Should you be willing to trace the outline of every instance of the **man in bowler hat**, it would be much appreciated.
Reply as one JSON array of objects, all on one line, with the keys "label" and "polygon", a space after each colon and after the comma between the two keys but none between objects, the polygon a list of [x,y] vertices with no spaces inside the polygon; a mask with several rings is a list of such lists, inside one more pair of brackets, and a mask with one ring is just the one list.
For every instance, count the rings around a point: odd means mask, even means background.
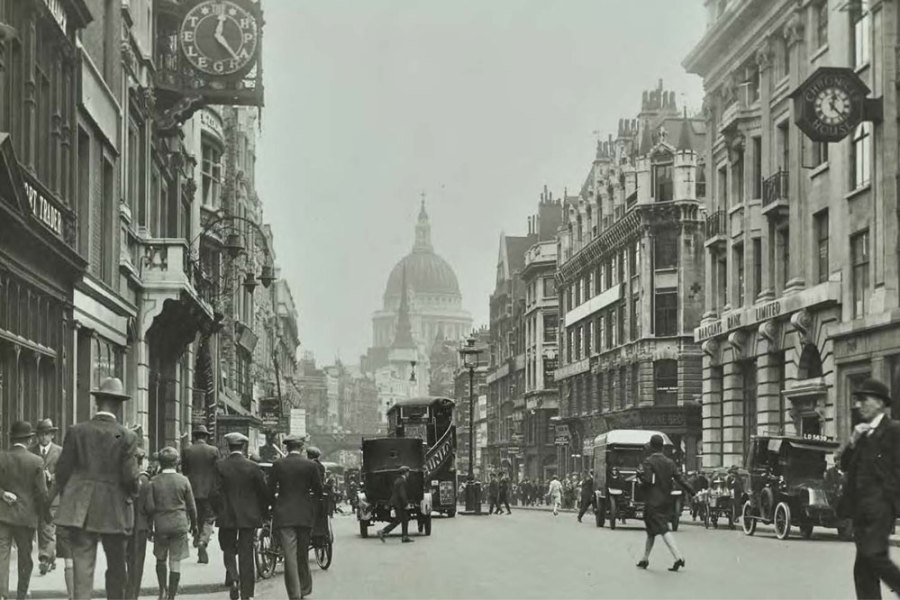
[{"label": "man in bowler hat", "polygon": [[255,589],[255,563],[253,553],[253,541],[255,530],[263,525],[271,503],[269,493],[262,470],[257,464],[245,457],[244,452],[248,439],[244,434],[233,432],[224,436],[230,454],[216,464],[216,490],[214,494],[219,531],[218,536],[222,550],[231,600],[253,598]]},{"label": "man in bowler hat", "polygon": [[20,421],[13,424],[10,433],[12,448],[0,454],[0,598],[9,598],[9,563],[12,544],[16,544],[18,561],[17,599],[26,599],[33,567],[32,551],[35,532],[41,519],[46,518],[47,489],[42,460],[28,451],[28,446],[34,434],[30,422]]},{"label": "man in bowler hat", "polygon": [[215,517],[210,500],[214,490],[216,478],[216,463],[218,459],[218,449],[208,443],[210,433],[205,426],[201,424],[194,428],[192,434],[193,444],[182,452],[182,473],[189,479],[193,492],[197,510],[197,533],[193,542],[194,546],[198,548],[198,563],[204,564],[208,562],[207,548],[211,535]]},{"label": "man in bowler hat", "polygon": [[274,462],[268,481],[269,492],[273,500],[273,527],[279,536],[284,553],[285,571],[284,576],[287,595],[290,600],[298,600],[312,593],[312,580],[308,562],[308,551],[311,533],[317,514],[317,499],[321,498],[323,489],[318,469],[314,462],[304,457],[302,453],[303,439],[298,436],[290,436],[283,440],[289,455]]},{"label": "man in bowler hat", "polygon": [[54,437],[58,429],[48,417],[38,422],[37,431],[38,444],[33,447],[32,452],[41,457],[51,501],[50,506],[50,519],[42,519],[38,529],[39,556],[39,569],[41,576],[56,568],[57,543],[55,526],[52,520],[55,516],[58,508],[59,502],[58,496],[55,492],[55,477],[57,465],[62,448],[54,442]]},{"label": "man in bowler hat", "polygon": [[855,426],[848,443],[841,451],[840,465],[847,475],[845,491],[838,506],[840,515],[852,518],[856,551],[856,557],[853,572],[857,598],[881,598],[881,580],[896,592],[900,592],[900,568],[888,557],[889,539],[895,518],[900,514],[900,422],[891,419],[887,413],[892,401],[887,386],[877,379],[866,379],[852,395],[862,421]]},{"label": "man in bowler hat", "polygon": [[56,521],[57,526],[66,527],[74,571],[74,596],[79,599],[91,597],[98,541],[102,543],[107,562],[105,585],[107,599],[126,598],[126,552],[128,537],[134,526],[133,501],[138,492],[137,435],[118,422],[115,414],[123,402],[129,399],[119,378],[106,378],[97,389],[91,392],[95,400],[97,411],[92,419],[75,425],[68,430],[57,467],[57,484],[61,495]]}]

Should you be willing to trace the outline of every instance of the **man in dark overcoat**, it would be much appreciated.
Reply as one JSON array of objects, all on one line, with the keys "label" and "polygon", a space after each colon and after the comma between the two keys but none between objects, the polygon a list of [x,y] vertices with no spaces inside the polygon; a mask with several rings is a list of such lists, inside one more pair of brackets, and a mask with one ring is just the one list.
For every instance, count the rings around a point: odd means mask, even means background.
[{"label": "man in dark overcoat", "polygon": [[489,515],[499,513],[499,484],[496,473],[491,473],[489,485],[488,487]]},{"label": "man in dark overcoat", "polygon": [[578,522],[582,521],[583,516],[589,508],[595,508],[595,501],[594,486],[593,471],[585,473],[581,485],[581,490],[579,514],[577,518]]},{"label": "man in dark overcoat", "polygon": [[900,593],[900,568],[888,557],[889,539],[895,519],[900,513],[900,422],[891,419],[887,412],[891,404],[891,397],[887,385],[875,379],[866,379],[852,395],[862,421],[855,426],[848,444],[841,450],[840,465],[846,476],[846,485],[839,507],[840,515],[852,518],[856,555],[853,572],[857,597],[861,599],[881,598],[881,580],[896,593]]},{"label": "man in dark overcoat", "polygon": [[304,457],[302,452],[303,438],[296,436],[290,436],[283,440],[289,454],[274,463],[268,479],[269,493],[274,500],[273,515],[273,526],[280,539],[285,565],[285,586],[289,600],[298,600],[312,593],[312,579],[308,563],[308,551],[312,529],[317,515],[318,499],[322,497],[323,491],[318,468],[314,462]]},{"label": "man in dark overcoat", "polygon": [[270,498],[264,475],[259,465],[248,459],[244,454],[248,439],[244,434],[233,432],[224,436],[230,455],[216,463],[217,476],[214,505],[216,509],[219,541],[222,551],[231,600],[253,598],[255,589],[255,563],[253,553],[253,542],[255,530],[263,525],[268,513]]},{"label": "man in dark overcoat", "polygon": [[[58,429],[48,417],[38,422],[37,431],[37,438],[38,442],[31,450],[42,459],[48,490],[52,490],[55,486],[55,476],[58,462],[62,448],[54,442],[54,437]],[[58,495],[52,493],[50,501],[50,519],[42,519],[38,529],[39,563],[39,571],[42,576],[56,567],[57,548],[56,531],[53,521],[59,505]]]},{"label": "man in dark overcoat", "polygon": [[16,598],[26,599],[33,569],[32,549],[36,529],[40,521],[46,518],[48,494],[42,459],[27,450],[33,436],[33,430],[30,422],[20,421],[13,424],[10,432],[11,448],[0,454],[0,598],[9,598],[9,563],[12,544],[17,546],[18,576]]},{"label": "man in dark overcoat", "polygon": [[91,420],[75,425],[68,430],[55,474],[61,496],[55,525],[67,528],[68,542],[73,561],[75,598],[90,598],[93,589],[94,569],[98,542],[102,543],[107,562],[105,589],[109,599],[123,599],[126,595],[126,557],[127,537],[132,531],[134,522],[133,501],[138,492],[137,435],[117,421],[116,412],[121,409],[121,403],[129,399],[119,378],[106,378],[99,388],[91,392],[95,399],[97,411]]},{"label": "man in dark overcoat", "polygon": [[498,489],[497,514],[502,514],[501,507],[506,507],[507,514],[511,514],[509,502],[509,498],[511,490],[511,482],[507,473],[503,472],[499,482]]},{"label": "man in dark overcoat", "polygon": [[190,481],[194,496],[198,515],[197,530],[193,545],[198,548],[198,563],[204,564],[208,562],[207,548],[210,538],[215,517],[210,500],[215,487],[216,477],[216,463],[218,459],[218,449],[208,443],[209,433],[205,425],[200,424],[192,431],[193,443],[182,452],[182,472]]},{"label": "man in dark overcoat", "polygon": [[385,543],[385,536],[400,524],[402,536],[400,540],[404,543],[409,543],[415,541],[408,537],[408,524],[409,520],[408,507],[409,504],[407,484],[409,471],[409,467],[404,465],[399,468],[400,473],[394,480],[390,499],[390,503],[394,511],[395,515],[390,524],[377,532],[378,537]]}]

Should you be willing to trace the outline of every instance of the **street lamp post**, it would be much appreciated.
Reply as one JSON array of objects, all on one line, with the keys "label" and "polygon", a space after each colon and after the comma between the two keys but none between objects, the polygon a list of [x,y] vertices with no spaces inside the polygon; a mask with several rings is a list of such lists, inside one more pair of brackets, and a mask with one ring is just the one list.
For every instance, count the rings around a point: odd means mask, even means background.
[{"label": "street lamp post", "polygon": [[474,415],[475,399],[474,390],[474,372],[478,365],[478,357],[483,350],[475,347],[475,338],[470,336],[466,341],[466,345],[459,350],[464,366],[469,371],[469,429],[468,468],[466,486],[466,513],[473,514],[481,514],[481,492],[480,485],[476,484],[474,479],[475,447],[474,432],[475,428]]}]

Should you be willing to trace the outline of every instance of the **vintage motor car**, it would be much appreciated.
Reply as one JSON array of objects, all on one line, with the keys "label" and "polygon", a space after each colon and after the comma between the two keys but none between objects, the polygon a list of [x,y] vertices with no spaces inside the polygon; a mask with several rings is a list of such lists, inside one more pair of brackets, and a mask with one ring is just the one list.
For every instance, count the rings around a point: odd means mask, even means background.
[{"label": "vintage motor car", "polygon": [[362,467],[360,475],[362,488],[357,495],[357,514],[360,536],[364,538],[368,537],[368,527],[377,521],[387,522],[391,520],[392,509],[390,501],[394,481],[400,475],[400,466],[409,466],[407,490],[409,503],[408,508],[410,521],[417,523],[419,532],[431,536],[432,514],[432,496],[425,486],[425,449],[423,441],[418,438],[393,438],[365,439],[362,443]]},{"label": "vintage motor car", "polygon": [[808,438],[781,436],[757,436],[752,439],[746,467],[749,472],[749,487],[745,488],[747,498],[743,505],[741,517],[742,528],[746,535],[754,535],[758,522],[773,524],[777,538],[783,540],[788,538],[793,526],[797,526],[803,538],[810,539],[814,527],[835,528],[843,538],[849,537],[850,523],[837,517],[836,511],[838,489],[825,482],[834,479],[827,476],[828,458],[839,447],[836,442],[819,438]]},{"label": "vintage motor car", "polygon": [[[654,434],[662,435],[664,442],[664,452],[669,456],[673,455],[674,447],[669,437],[659,431],[622,429],[609,431],[596,437],[593,446],[593,467],[595,475],[595,518],[597,527],[603,527],[608,518],[610,529],[615,529],[618,521],[624,521],[629,518],[642,518],[644,507],[644,490],[638,474],[641,465],[647,454],[647,445]],[[676,496],[674,513],[671,525],[673,530],[677,530],[683,505],[682,490],[676,488],[672,493]]]}]

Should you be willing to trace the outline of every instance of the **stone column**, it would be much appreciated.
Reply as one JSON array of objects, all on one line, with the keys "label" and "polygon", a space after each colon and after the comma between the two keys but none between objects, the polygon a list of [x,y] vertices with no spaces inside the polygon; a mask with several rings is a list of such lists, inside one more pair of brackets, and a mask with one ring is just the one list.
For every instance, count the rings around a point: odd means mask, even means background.
[{"label": "stone column", "polygon": [[[764,179],[772,173],[774,164],[772,148],[772,125],[770,105],[772,80],[771,57],[771,48],[767,41],[759,50],[756,55],[756,62],[760,73],[760,111],[762,127],[761,132],[761,148],[762,156],[760,161],[761,169],[760,178]],[[768,300],[774,298],[774,279],[775,275],[772,271],[772,254],[774,247],[774,242],[772,238],[772,228],[766,223],[762,223],[761,252],[762,257],[760,291],[759,300]]]},{"label": "stone column", "polygon": [[722,407],[723,440],[722,445],[723,466],[738,465],[742,464],[744,450],[742,441],[744,424],[742,410],[743,403],[741,373],[738,363],[734,361],[732,352],[728,349],[723,360]]},{"label": "stone column", "polygon": [[[802,166],[803,145],[806,140],[805,136],[798,127],[790,124],[788,135],[791,150],[789,170],[789,234],[790,254],[789,277],[784,293],[790,293],[802,290],[806,286],[805,278],[809,252],[807,245],[809,238],[808,230],[812,223],[807,223],[808,211],[803,197],[806,174]],[[802,57],[804,46],[804,28],[800,10],[795,10],[784,27],[783,35],[786,39],[789,53],[790,85],[791,89],[795,89],[803,79],[809,63]],[[795,117],[791,108],[791,121]]]},{"label": "stone column", "polygon": [[[702,448],[704,459],[703,468],[721,467],[722,443],[721,429],[722,425],[722,380],[716,374],[719,368],[708,353],[704,353],[702,364],[703,379],[702,386]],[[711,341],[706,344],[715,344],[715,341]]]},{"label": "stone column", "polygon": [[[769,353],[773,343],[760,341],[760,345],[763,350],[757,357],[757,406],[758,410],[757,425],[757,434],[784,434],[782,423],[786,418],[781,409],[781,392],[778,380],[779,357],[775,354]],[[760,326],[760,335],[762,338],[764,328],[771,328],[768,322]]]}]

